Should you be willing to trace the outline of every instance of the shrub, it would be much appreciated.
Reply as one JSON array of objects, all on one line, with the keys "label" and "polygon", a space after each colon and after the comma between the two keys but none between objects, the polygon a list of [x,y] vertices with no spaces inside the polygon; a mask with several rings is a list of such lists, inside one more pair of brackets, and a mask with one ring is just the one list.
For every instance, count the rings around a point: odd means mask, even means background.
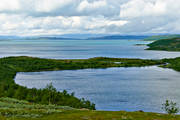
[{"label": "shrub", "polygon": [[162,105],[162,109],[166,111],[164,112],[167,112],[169,114],[175,114],[179,112],[179,108],[177,107],[177,103],[172,102],[174,101],[165,100],[167,101],[163,104]]}]

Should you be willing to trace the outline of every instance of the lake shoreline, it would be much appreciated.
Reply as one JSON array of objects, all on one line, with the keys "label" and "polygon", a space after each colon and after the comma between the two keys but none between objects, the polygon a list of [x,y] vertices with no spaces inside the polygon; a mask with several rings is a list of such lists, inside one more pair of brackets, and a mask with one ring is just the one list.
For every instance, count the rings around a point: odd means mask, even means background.
[{"label": "lake shoreline", "polygon": [[[0,83],[5,83],[2,85],[14,86],[18,86],[17,88],[11,87],[15,93],[19,89],[22,93],[25,89],[25,91],[30,91],[34,89],[30,89],[15,84],[14,81],[17,72],[33,72],[48,71],[67,70],[74,70],[91,68],[92,69],[101,68],[120,67],[142,67],[147,66],[160,65],[161,67],[172,68],[178,71],[180,71],[180,70],[173,67],[176,62],[173,61],[179,61],[180,63],[180,58],[171,59],[151,60],[137,59],[117,58],[97,57],[96,58],[72,60],[72,59],[61,60],[49,59],[44,59],[32,57],[20,56],[22,57],[10,57],[0,58],[0,69],[1,73]],[[94,103],[90,103],[87,101],[90,106],[87,106],[87,108],[94,109],[91,105]],[[3,93],[9,92],[3,90],[1,94],[4,94],[5,96],[2,97],[8,97],[8,96]],[[20,98],[21,100],[25,100],[26,99]],[[29,95],[27,94],[22,94],[25,95]],[[119,63],[121,64],[117,64],[117,62]],[[63,105],[67,105],[69,104],[65,104]],[[170,64],[165,64],[168,63]],[[172,67],[170,66],[173,65]],[[59,104],[62,105],[64,104]]]}]

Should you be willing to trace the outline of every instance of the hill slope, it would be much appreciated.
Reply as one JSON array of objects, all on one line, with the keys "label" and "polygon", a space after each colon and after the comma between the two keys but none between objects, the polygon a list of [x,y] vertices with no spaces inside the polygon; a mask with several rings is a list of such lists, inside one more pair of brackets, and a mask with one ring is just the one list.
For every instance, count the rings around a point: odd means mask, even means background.
[{"label": "hill slope", "polygon": [[170,39],[166,39],[158,40],[150,44],[148,44],[149,48],[146,50],[158,50],[173,51],[180,51],[180,38],[172,38]]},{"label": "hill slope", "polygon": [[146,41],[153,41],[165,39],[170,39],[180,37],[180,35],[154,35],[156,36],[152,36],[144,39]]},{"label": "hill slope", "polygon": [[14,99],[8,98],[0,98],[0,120],[180,120],[180,116],[178,115],[175,116],[171,115],[162,114],[156,113],[134,112],[130,112],[120,111],[116,112],[108,111],[97,111],[78,109],[74,109],[70,107],[63,106],[47,105],[33,104],[26,101],[22,101]]}]

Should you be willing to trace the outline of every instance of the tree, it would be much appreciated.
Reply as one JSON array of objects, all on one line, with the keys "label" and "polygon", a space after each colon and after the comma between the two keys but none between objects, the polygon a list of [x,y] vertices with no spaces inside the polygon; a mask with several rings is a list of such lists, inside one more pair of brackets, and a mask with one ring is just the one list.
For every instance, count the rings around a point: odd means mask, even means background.
[{"label": "tree", "polygon": [[49,101],[49,104],[53,103],[55,96],[53,95],[57,92],[56,88],[53,87],[52,83],[51,83],[47,85],[45,89],[46,91],[47,89]]},{"label": "tree", "polygon": [[26,98],[27,92],[26,93],[27,89],[24,87],[19,86],[15,91],[14,97],[21,100]]},{"label": "tree", "polygon": [[167,101],[163,104],[162,105],[162,109],[166,111],[164,112],[167,112],[169,114],[175,114],[179,112],[179,108],[178,108],[176,103],[172,102],[173,101],[165,100]]}]

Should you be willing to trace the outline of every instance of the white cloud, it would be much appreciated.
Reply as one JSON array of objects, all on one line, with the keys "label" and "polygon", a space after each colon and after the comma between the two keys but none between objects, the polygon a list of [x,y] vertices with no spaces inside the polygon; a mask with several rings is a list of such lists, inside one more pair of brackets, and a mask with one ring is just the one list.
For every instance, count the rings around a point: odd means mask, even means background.
[{"label": "white cloud", "polygon": [[91,3],[86,0],[82,1],[79,5],[77,9],[79,10],[77,11],[91,10],[97,9],[100,8],[107,7],[107,4],[105,0],[97,1],[95,1]]},{"label": "white cloud", "polygon": [[105,15],[107,10],[109,7],[107,4],[108,3],[104,0],[100,0],[91,2],[86,1],[88,0],[83,0],[79,5],[77,8],[77,11],[82,14],[86,15],[90,15],[88,14],[93,15]]},{"label": "white cloud", "polygon": [[35,10],[38,12],[50,12],[60,8],[74,1],[70,0],[36,0],[35,3]]},{"label": "white cloud", "polygon": [[158,0],[154,1],[148,0],[131,0],[131,1],[126,3],[121,6],[121,10],[120,17],[127,18],[141,17],[144,16],[157,16],[165,14],[167,9],[166,10],[166,6],[167,6],[165,1],[163,0]]},{"label": "white cloud", "polygon": [[5,10],[9,11],[18,10],[20,7],[19,1],[17,0],[7,1],[9,0],[1,0],[0,3],[0,11],[7,11]]},{"label": "white cloud", "polygon": [[132,34],[139,34],[156,32],[160,33],[164,32],[175,33],[180,33],[180,24],[179,26],[180,18],[180,1],[174,0],[10,0],[0,0],[0,34],[25,35],[51,34],[76,33],[109,33]]}]

